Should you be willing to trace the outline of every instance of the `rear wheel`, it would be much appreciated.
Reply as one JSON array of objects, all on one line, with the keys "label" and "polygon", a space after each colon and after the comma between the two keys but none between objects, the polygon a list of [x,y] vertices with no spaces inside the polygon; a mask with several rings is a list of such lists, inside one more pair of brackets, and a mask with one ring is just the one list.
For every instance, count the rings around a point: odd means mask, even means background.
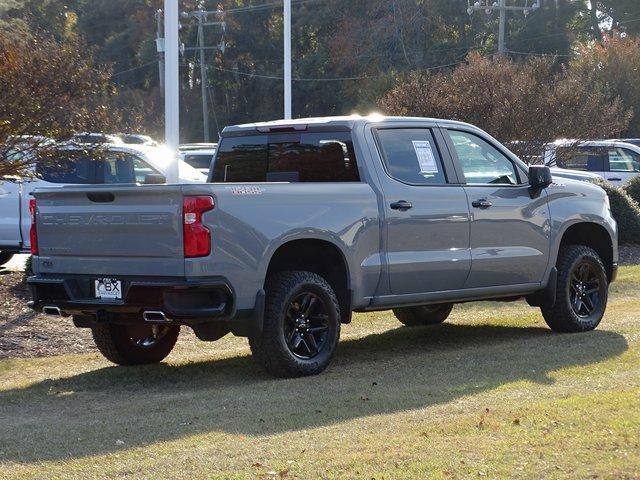
[{"label": "rear wheel", "polygon": [[97,324],[92,327],[93,340],[103,356],[112,362],[121,365],[134,365],[158,363],[168,356],[176,343],[179,333],[180,327],[172,325],[129,325],[107,324]]},{"label": "rear wheel", "polygon": [[331,286],[320,276],[314,273],[302,271],[289,271],[275,274],[268,279],[266,287],[266,299],[263,332],[248,339],[254,359],[266,372],[279,377],[295,377],[318,374],[326,368],[332,359],[339,339],[341,319],[339,303]]},{"label": "rear wheel", "polygon": [[451,312],[453,307],[453,303],[446,303],[448,304],[429,305],[412,307],[398,308],[392,310],[397,319],[406,326],[419,326],[441,324],[447,319]]},{"label": "rear wheel", "polygon": [[0,251],[0,266],[1,266],[7,263],[13,258],[14,254],[15,253]]},{"label": "rear wheel", "polygon": [[576,245],[561,247],[557,264],[558,276],[555,305],[551,306],[543,306],[541,310],[546,322],[553,331],[566,333],[588,331],[596,328],[604,315],[608,298],[608,279],[604,265],[596,252],[589,247]]}]

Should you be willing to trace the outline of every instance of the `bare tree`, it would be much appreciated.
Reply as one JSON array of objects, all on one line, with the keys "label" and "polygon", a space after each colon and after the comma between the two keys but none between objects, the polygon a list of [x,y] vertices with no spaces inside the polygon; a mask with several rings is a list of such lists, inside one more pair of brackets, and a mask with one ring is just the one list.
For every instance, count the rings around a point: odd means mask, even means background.
[{"label": "bare tree", "polygon": [[475,124],[484,129],[504,143],[509,143],[514,152],[527,159],[539,154],[543,144],[558,138],[571,138],[582,140],[615,136],[626,129],[631,113],[618,99],[612,99],[602,92],[592,88],[573,71],[561,68],[557,69],[551,59],[533,59],[518,63],[501,56],[487,58],[472,52],[464,64],[449,72],[437,74],[418,72],[398,80],[397,84],[380,102],[380,106],[387,114],[412,115],[455,119]]},{"label": "bare tree", "polygon": [[52,152],[52,139],[65,139],[79,131],[106,131],[122,126],[121,115],[109,107],[109,102],[116,91],[110,81],[110,69],[94,65],[80,41],[70,40],[61,43],[42,36],[35,36],[24,39],[11,38],[0,34],[0,176],[23,175],[37,157],[46,156]]}]

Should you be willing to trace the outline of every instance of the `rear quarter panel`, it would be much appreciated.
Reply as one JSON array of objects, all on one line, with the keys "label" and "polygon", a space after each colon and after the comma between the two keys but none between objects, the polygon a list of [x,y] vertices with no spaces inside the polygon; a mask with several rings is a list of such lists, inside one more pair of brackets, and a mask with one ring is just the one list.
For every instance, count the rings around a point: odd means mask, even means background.
[{"label": "rear quarter panel", "polygon": [[254,307],[257,292],[262,289],[270,260],[278,248],[291,241],[303,239],[325,240],[339,248],[346,260],[349,271],[350,287],[353,291],[354,308],[366,304],[367,298],[373,295],[379,279],[381,262],[378,208],[375,194],[367,183],[278,183],[226,184],[182,187],[186,195],[214,193],[215,209],[205,214],[203,220],[212,233],[212,253],[206,259],[187,259],[185,263],[185,275],[190,278],[217,275],[222,275],[228,279],[236,293],[237,309],[249,309]]}]

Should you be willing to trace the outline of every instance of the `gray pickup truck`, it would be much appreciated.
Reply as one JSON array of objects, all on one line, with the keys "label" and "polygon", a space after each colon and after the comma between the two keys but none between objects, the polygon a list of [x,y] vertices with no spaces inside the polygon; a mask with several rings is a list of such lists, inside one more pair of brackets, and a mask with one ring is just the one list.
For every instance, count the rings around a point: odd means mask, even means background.
[{"label": "gray pickup truck", "polygon": [[458,302],[525,299],[532,306],[540,307],[547,324],[556,332],[579,332],[595,329],[605,312],[609,286],[617,272],[617,230],[605,192],[596,185],[564,179],[555,184],[547,166],[528,167],[488,134],[469,124],[445,120],[353,116],[250,124],[225,128],[208,183],[187,185],[103,185],[36,190],[31,237],[35,243],[34,276],[30,278],[34,310],[71,317],[77,327],[91,328],[96,344],[107,359],[122,365],[159,362],[171,352],[182,326],[190,326],[201,340],[214,341],[229,333],[247,337],[255,360],[271,374],[288,377],[315,374],[325,369],[334,355],[342,324],[348,324],[354,312],[392,309],[399,321],[408,326],[440,324]]}]

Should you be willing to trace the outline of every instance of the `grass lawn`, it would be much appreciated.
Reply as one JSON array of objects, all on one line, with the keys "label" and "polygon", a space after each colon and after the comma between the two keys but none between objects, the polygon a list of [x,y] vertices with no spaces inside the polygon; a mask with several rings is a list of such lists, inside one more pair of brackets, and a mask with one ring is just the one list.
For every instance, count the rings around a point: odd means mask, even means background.
[{"label": "grass lawn", "polygon": [[519,302],[510,304],[482,303],[457,306],[449,322],[439,327],[401,328],[390,312],[356,315],[352,325],[345,326],[337,357],[327,372],[317,377],[277,381],[259,372],[252,363],[245,339],[229,337],[211,345],[185,337],[163,365],[117,369],[95,353],[44,358],[0,360],[0,478],[305,478],[456,478],[465,477],[582,478],[640,478],[640,267],[624,267],[612,288],[608,312],[599,329],[586,334],[560,335],[549,332],[538,310]]}]

